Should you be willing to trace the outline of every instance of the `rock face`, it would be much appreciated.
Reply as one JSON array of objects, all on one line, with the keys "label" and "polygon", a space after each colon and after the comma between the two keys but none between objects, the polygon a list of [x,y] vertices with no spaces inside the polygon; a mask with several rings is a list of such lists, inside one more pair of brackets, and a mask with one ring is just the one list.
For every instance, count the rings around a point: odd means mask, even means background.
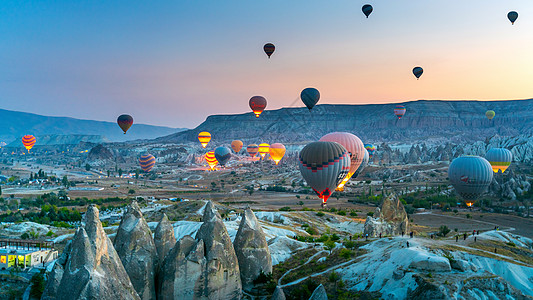
[{"label": "rock face", "polygon": [[215,211],[211,200],[206,205],[203,217],[204,222],[197,233],[196,240],[203,240],[205,246],[206,264],[206,272],[205,277],[207,284],[204,288],[203,294],[210,299],[241,299],[242,289],[238,260],[232,242],[219,214]]},{"label": "rock face", "polygon": [[326,291],[323,285],[321,283],[314,291],[309,299],[310,300],[327,300],[328,298]]},{"label": "rock face", "polygon": [[205,278],[206,262],[204,250],[204,243],[200,240],[198,242],[189,236],[185,236],[175,245],[165,258],[160,270],[158,284],[158,295],[157,299],[164,300],[181,299],[185,300],[194,299],[204,299],[203,294],[205,283]]},{"label": "rock face", "polygon": [[187,235],[179,241],[166,256],[160,269],[158,287],[158,299],[241,299],[242,291],[238,260],[229,235],[219,215],[214,211],[213,204],[209,201],[206,206],[203,218],[204,222],[196,235],[196,241]]},{"label": "rock face", "polygon": [[133,201],[124,215],[119,226],[114,242],[114,246],[134,287],[141,299],[155,299],[155,278],[158,261],[157,251],[155,245],[151,232],[136,201]]},{"label": "rock face", "polygon": [[286,300],[286,298],[282,288],[280,286],[276,286],[276,288],[271,299],[272,300]]},{"label": "rock face", "polygon": [[253,286],[253,282],[259,275],[262,271],[265,274],[272,273],[272,261],[265,235],[256,217],[251,209],[247,208],[244,212],[233,245],[238,258],[241,281],[244,289],[251,289]]},{"label": "rock face", "polygon": [[88,161],[101,160],[109,159],[113,159],[114,157],[113,153],[107,148],[101,144],[98,144],[98,145],[92,148],[89,152],[87,158]]},{"label": "rock face", "polygon": [[374,237],[379,236],[380,232],[383,235],[400,235],[402,232],[407,233],[409,229],[408,222],[408,217],[402,204],[397,196],[393,192],[384,200],[380,210],[375,210],[379,213],[377,217],[372,217],[368,216],[364,226],[364,233]]},{"label": "rock face", "polygon": [[42,299],[138,299],[139,298],[123,266],[121,261],[110,240],[105,233],[99,219],[99,213],[95,205],[90,205],[84,218],[85,226],[77,229],[71,244],[67,246],[55,265],[51,277],[46,286]]},{"label": "rock face", "polygon": [[161,263],[165,257],[172,248],[176,243],[176,239],[174,234],[174,230],[172,224],[170,223],[165,213],[163,215],[155,230],[154,237],[155,246],[158,254],[159,260]]}]

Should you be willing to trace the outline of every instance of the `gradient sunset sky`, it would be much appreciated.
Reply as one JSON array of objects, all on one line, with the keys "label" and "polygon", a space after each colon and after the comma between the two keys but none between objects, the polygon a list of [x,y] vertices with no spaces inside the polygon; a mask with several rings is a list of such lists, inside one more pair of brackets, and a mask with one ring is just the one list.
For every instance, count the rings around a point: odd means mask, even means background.
[{"label": "gradient sunset sky", "polygon": [[[422,99],[457,100],[505,100],[533,98],[533,1],[457,0],[319,1],[311,0],[227,1],[142,1],[130,0],[72,1],[4,1],[0,5],[0,108],[56,116],[65,116],[114,122],[119,114],[130,113],[137,123],[194,128],[210,114],[231,114],[249,112],[248,101],[251,96],[262,95],[268,99],[267,110],[290,106],[303,88],[314,86],[321,91],[320,103],[359,104],[401,102]],[[269,61],[261,48],[265,42],[275,43],[276,51]],[[362,4],[371,3],[375,10],[367,20],[361,11]],[[413,66],[423,66],[424,75],[417,81],[411,73]],[[507,13],[515,9],[520,15],[514,26],[507,19]]]}]

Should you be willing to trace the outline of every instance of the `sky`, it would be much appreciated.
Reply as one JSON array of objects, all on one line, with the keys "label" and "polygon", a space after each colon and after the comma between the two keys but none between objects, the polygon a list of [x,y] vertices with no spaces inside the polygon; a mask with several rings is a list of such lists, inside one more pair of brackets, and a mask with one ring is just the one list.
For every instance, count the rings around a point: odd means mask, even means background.
[{"label": "sky", "polygon": [[[448,100],[505,100],[533,98],[533,0],[391,0],[367,1],[280,0],[258,1],[242,0],[180,1],[110,0],[78,1],[67,0],[39,1],[3,0],[0,8],[0,108],[34,113],[114,122],[119,114],[130,113],[137,123],[194,128],[211,115],[251,112],[247,102],[253,95],[261,95],[268,99],[267,110],[304,105],[298,100],[301,89],[315,86],[321,93],[320,104],[359,104],[403,102],[421,99]],[[275,52],[269,60],[261,48],[267,41],[276,44]],[[362,4],[371,3],[375,9],[367,20],[361,11]],[[414,66],[424,67],[424,75],[417,81],[411,72]],[[514,26],[507,19],[507,13],[512,10],[520,14]]]}]

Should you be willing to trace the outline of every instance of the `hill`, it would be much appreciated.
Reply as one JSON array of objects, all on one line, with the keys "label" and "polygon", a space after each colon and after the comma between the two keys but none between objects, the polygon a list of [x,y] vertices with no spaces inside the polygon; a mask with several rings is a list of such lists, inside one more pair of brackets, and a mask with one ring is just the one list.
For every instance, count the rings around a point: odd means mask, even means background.
[{"label": "hill", "polygon": [[[118,141],[122,141],[140,139],[151,139],[181,131],[184,129],[148,125],[140,124],[134,124],[125,136],[116,123],[90,120],[84,120],[66,117],[53,117],[34,114],[0,109],[0,140],[9,143],[19,139],[26,134],[31,134],[35,136],[58,136],[79,135],[75,139],[84,139],[79,136],[101,136],[101,140]],[[95,137],[86,137],[85,139],[93,139]],[[37,140],[37,146],[41,142]],[[62,138],[68,140],[70,138]]]},{"label": "hill", "polygon": [[[173,142],[196,141],[198,132],[210,131],[214,142],[227,142],[234,139],[242,139],[245,143],[274,142],[303,142],[317,139],[332,131],[347,131],[356,134],[366,142],[403,142],[410,143],[418,141],[459,142],[483,140],[495,135],[506,136],[515,136],[519,134],[531,134],[533,130],[533,99],[527,100],[491,101],[454,101],[426,100],[389,104],[351,105],[318,105],[310,112],[305,108],[284,108],[265,112],[257,119],[253,113],[230,115],[216,115],[210,116],[196,128],[156,139],[157,142]],[[400,121],[393,113],[394,107],[399,104],[405,105],[407,112]],[[485,115],[486,110],[494,110],[497,116],[492,120],[488,120]]]}]

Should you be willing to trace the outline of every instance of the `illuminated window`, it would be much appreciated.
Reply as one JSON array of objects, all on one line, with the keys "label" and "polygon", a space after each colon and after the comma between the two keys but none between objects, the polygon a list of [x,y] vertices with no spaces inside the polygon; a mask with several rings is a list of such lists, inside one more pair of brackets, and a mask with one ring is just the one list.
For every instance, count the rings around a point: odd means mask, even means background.
[{"label": "illuminated window", "polygon": [[6,260],[7,262],[6,257],[7,256],[2,255],[1,257],[0,255],[0,263],[5,264],[6,264]]}]

